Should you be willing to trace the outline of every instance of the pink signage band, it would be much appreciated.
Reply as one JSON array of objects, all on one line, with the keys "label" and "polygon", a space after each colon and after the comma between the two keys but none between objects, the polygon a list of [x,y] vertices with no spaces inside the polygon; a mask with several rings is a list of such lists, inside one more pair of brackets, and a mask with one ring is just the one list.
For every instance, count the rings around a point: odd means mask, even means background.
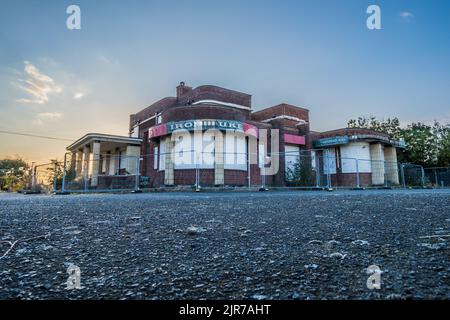
[{"label": "pink signage band", "polygon": [[150,128],[149,131],[149,136],[148,134],[149,139],[152,138],[162,136],[167,134],[167,128],[166,124],[161,124]]},{"label": "pink signage band", "polygon": [[[165,122],[164,124],[160,124],[150,128],[148,132],[148,137],[149,139],[169,134],[169,133],[173,131],[168,129],[168,126]],[[258,129],[256,126],[246,123],[241,123],[241,127],[239,131],[244,132],[244,134],[252,136],[258,138]]]},{"label": "pink signage band", "polygon": [[244,123],[243,127],[245,135],[246,134],[252,136],[256,138],[258,138],[258,128],[256,126],[246,123]]},{"label": "pink signage band", "polygon": [[305,137],[304,136],[300,136],[289,134],[284,134],[284,142],[288,144],[305,145],[306,143]]}]

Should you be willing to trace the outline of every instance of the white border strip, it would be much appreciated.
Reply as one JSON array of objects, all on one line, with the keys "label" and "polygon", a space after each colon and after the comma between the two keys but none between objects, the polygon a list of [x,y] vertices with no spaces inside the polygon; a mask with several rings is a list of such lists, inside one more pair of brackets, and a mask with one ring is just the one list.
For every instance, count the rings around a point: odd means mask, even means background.
[{"label": "white border strip", "polygon": [[193,105],[195,105],[207,103],[230,107],[234,108],[247,110],[251,110],[251,108],[246,106],[230,103],[223,102],[215,100],[200,100],[193,103]]}]

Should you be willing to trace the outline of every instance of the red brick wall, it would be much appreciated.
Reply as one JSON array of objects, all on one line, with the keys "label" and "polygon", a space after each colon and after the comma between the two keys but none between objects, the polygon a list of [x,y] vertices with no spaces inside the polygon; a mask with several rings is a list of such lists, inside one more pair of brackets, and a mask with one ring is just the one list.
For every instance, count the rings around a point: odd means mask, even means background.
[{"label": "red brick wall", "polygon": [[166,110],[171,107],[176,105],[177,101],[177,99],[172,97],[168,97],[162,99],[158,101],[146,108],[140,111],[135,114],[130,115],[130,132],[132,128],[137,122],[140,122],[145,120],[155,115],[155,113],[164,112],[162,111]]},{"label": "red brick wall", "polygon": [[204,86],[200,86],[180,96],[179,101],[179,105],[184,105],[190,102],[196,102],[202,100],[215,100],[223,102],[237,104],[251,108],[251,95],[236,91],[228,89],[210,85],[206,85]]},{"label": "red brick wall", "polygon": [[[264,109],[260,111],[254,112],[252,114],[252,119],[256,121],[260,121],[272,118],[273,117],[284,115],[295,117],[309,122],[309,110],[307,109],[287,104],[281,104],[276,106],[275,106]],[[286,120],[288,125],[293,126],[291,125],[296,125],[296,121]]]},{"label": "red brick wall", "polygon": [[[338,173],[337,175],[332,173],[331,178],[333,187],[337,186],[348,187],[356,187],[357,178],[357,174],[355,173]],[[360,187],[367,187],[372,185],[372,174],[370,173],[360,173],[359,175],[360,183]],[[326,176],[324,180],[325,182],[326,180]]]},{"label": "red brick wall", "polygon": [[247,177],[248,175],[247,171],[231,170],[226,170],[225,168],[224,175],[224,179],[225,185],[236,186],[246,186],[248,185],[248,181]]},{"label": "red brick wall", "polygon": [[163,122],[179,121],[195,119],[220,119],[229,120],[244,121],[250,118],[250,111],[242,110],[229,107],[216,106],[212,105],[208,105],[204,104],[204,105],[187,106],[175,107],[167,110],[162,114]]},{"label": "red brick wall", "polygon": [[[195,185],[196,179],[196,169],[188,169],[178,170],[174,169],[174,185]],[[214,169],[200,169],[200,186],[214,186]]]}]

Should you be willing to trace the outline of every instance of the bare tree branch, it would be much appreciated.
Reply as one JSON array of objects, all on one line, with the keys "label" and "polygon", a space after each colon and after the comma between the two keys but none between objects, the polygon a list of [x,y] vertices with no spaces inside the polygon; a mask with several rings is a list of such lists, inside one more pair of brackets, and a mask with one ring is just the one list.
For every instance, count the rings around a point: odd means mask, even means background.
[{"label": "bare tree branch", "polygon": [[18,243],[27,242],[34,240],[41,239],[47,239],[50,235],[50,233],[47,233],[47,234],[29,238],[24,239],[20,239],[13,241],[0,241],[0,243],[6,243],[10,245],[10,246],[7,250],[0,258],[1,259],[5,258],[12,250]]}]

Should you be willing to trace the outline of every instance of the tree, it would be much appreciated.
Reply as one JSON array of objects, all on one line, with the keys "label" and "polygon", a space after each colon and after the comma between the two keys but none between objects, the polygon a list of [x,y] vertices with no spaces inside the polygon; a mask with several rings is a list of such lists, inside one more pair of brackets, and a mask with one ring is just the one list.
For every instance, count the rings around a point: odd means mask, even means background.
[{"label": "tree", "polygon": [[438,166],[450,166],[450,125],[449,125],[441,127],[441,133],[440,131],[441,136],[441,140],[439,153],[438,160]]},{"label": "tree", "polygon": [[14,191],[19,190],[25,187],[27,180],[29,167],[27,163],[19,157],[15,159],[0,159],[0,186],[1,190]]},{"label": "tree", "polygon": [[433,126],[427,125],[419,122],[410,124],[402,131],[402,135],[407,145],[406,149],[404,153],[407,160],[412,163],[425,166],[436,166],[439,158],[439,150],[440,140],[439,135],[440,125],[436,121]]},{"label": "tree", "polygon": [[381,121],[372,116],[367,117],[363,116],[356,119],[351,119],[348,123],[348,128],[364,128],[374,130],[388,134],[392,138],[397,140],[402,139],[406,142],[406,149],[398,153],[400,162],[408,162],[425,166],[450,166],[450,129],[449,125],[440,125],[437,121],[432,125],[427,125],[421,122],[408,124],[405,128],[401,128],[399,118],[391,118]]},{"label": "tree", "polygon": [[398,118],[388,118],[385,120],[379,121],[373,116],[363,116],[356,119],[352,119],[348,121],[348,128],[364,128],[386,133],[390,135],[394,139],[400,139],[402,130],[400,126],[400,122]]},{"label": "tree", "polygon": [[[46,186],[48,186],[52,188],[55,187],[55,181],[56,183],[56,189],[61,188],[62,184],[64,167],[63,162],[59,162],[56,158],[56,160],[52,160],[52,164],[50,165],[45,169],[47,178],[44,184]],[[69,175],[69,180],[73,174],[73,171],[69,170],[70,171],[66,172],[66,178],[68,173]]]},{"label": "tree", "polygon": [[307,187],[315,185],[315,175],[312,166],[312,159],[311,155],[303,155],[297,159],[295,163],[291,167],[286,169],[286,178],[288,186]]}]

